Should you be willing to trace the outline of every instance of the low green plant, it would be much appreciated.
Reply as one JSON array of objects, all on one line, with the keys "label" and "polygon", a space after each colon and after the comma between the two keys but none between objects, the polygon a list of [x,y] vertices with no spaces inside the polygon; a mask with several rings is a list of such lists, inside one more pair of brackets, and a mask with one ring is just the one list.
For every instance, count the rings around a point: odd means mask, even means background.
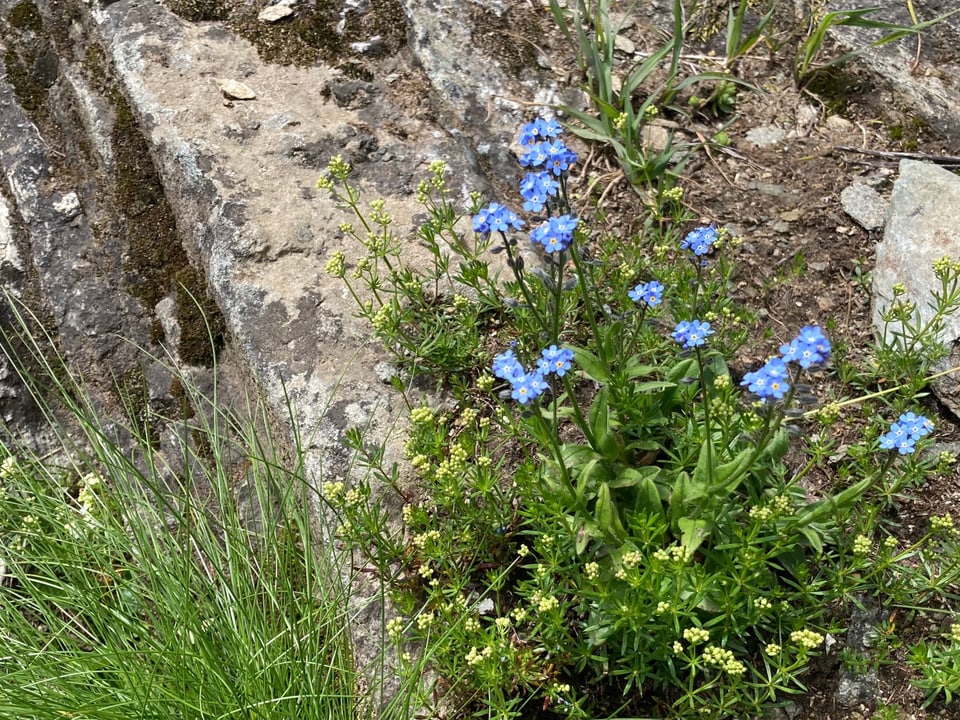
[{"label": "low green plant", "polygon": [[[875,17],[883,8],[870,7],[826,12],[821,15],[813,13],[807,17],[808,31],[799,45],[793,67],[794,81],[798,87],[805,87],[816,73],[842,64],[861,55],[871,49],[883,46],[900,39],[917,34],[939,23],[958,12],[958,10],[951,11],[931,20],[908,25],[880,20]],[[880,36],[866,45],[857,48],[827,60],[822,59],[824,46],[830,29],[839,26],[855,27],[880,31]]]},{"label": "low green plant", "polygon": [[[341,519],[340,536],[364,552],[390,585],[399,614],[387,632],[418,670],[428,664],[440,680],[423,690],[422,701],[482,717],[518,717],[539,707],[564,716],[740,717],[757,715],[805,689],[803,677],[828,635],[843,636],[843,606],[869,594],[886,607],[949,603],[960,565],[936,528],[904,549],[885,522],[883,510],[956,459],[925,453],[934,424],[914,410],[922,382],[849,400],[819,398],[813,388],[827,384],[832,345],[819,326],[805,326],[761,367],[738,378],[726,363],[746,341],[748,313],[728,297],[739,240],[714,225],[690,229],[678,188],[671,189],[640,237],[593,236],[567,197],[567,171],[577,158],[562,142],[559,124],[539,119],[520,130],[520,163],[530,171],[520,185],[525,210],[539,222],[523,240],[524,220],[499,202],[483,205],[473,196],[469,210],[476,241],[468,243],[451,216],[436,237],[434,267],[457,268],[437,290],[437,304],[481,304],[492,312],[490,324],[474,328],[478,357],[451,387],[454,409],[440,410],[413,399],[406,453],[416,481],[412,484],[358,431],[349,440],[369,474],[350,489],[338,483],[324,488],[324,498]],[[419,301],[400,267],[370,282],[401,312]],[[364,213],[343,161],[334,157],[321,186],[332,189],[351,212]],[[435,165],[421,189],[421,201],[449,208],[443,166]],[[403,505],[401,529],[394,524],[376,484],[392,488]],[[837,423],[845,409],[866,408],[856,420],[859,442]],[[463,272],[497,254],[506,259],[500,272]],[[397,351],[397,331],[373,324],[386,346]],[[944,316],[957,310],[947,294],[934,298]],[[960,268],[946,263],[947,283],[956,283]],[[346,278],[346,264],[338,257],[333,274]]]},{"label": "low green plant", "polygon": [[914,685],[925,691],[926,695],[924,707],[928,707],[940,698],[949,705],[960,690],[960,623],[953,623],[943,639],[938,642],[921,642],[912,647],[908,656],[908,665],[921,676],[913,681]]},{"label": "low green plant", "polygon": [[[587,140],[598,141],[612,148],[627,179],[634,187],[677,176],[676,149],[671,140],[664,148],[655,149],[645,140],[644,129],[665,108],[671,105],[680,91],[695,84],[717,82],[722,89],[709,96],[726,110],[732,108],[736,84],[749,85],[724,72],[705,72],[688,75],[681,75],[680,62],[686,36],[683,7],[680,0],[673,1],[673,23],[666,42],[647,58],[633,64],[625,73],[622,82],[615,81],[616,61],[616,39],[620,28],[611,22],[610,11],[612,0],[578,0],[569,9],[552,0],[550,6],[559,30],[574,45],[581,70],[587,78],[585,89],[593,105],[594,115],[566,105],[561,110],[575,122],[569,125],[571,132]],[[627,18],[636,6],[634,1],[622,16]]]},{"label": "low green plant", "polygon": [[[324,532],[310,512],[312,490],[296,447],[289,463],[269,433],[263,407],[254,408],[250,420],[237,419],[212,396],[202,396],[184,376],[176,375],[194,406],[205,410],[190,419],[164,419],[183,436],[181,457],[165,458],[152,441],[146,424],[104,418],[81,383],[58,357],[51,357],[52,343],[36,334],[16,346],[33,350],[32,366],[42,368],[27,379],[32,388],[54,393],[36,395],[50,420],[46,433],[58,439],[51,452],[39,457],[25,445],[6,442],[0,449],[0,545],[3,549],[0,605],[3,651],[0,661],[0,716],[8,718],[324,718],[354,719],[360,709],[347,599],[340,563],[324,542]],[[238,483],[248,486],[253,507],[242,506],[237,498]],[[9,307],[27,329],[27,310],[8,297]],[[11,358],[22,369],[26,357]]]},{"label": "low green plant", "polygon": [[768,10],[747,33],[744,22],[748,11],[755,3],[751,0],[740,0],[735,6],[732,2],[728,7],[728,15],[724,38],[725,54],[725,69],[731,72],[742,57],[750,53],[764,38],[767,30],[770,26],[776,9],[776,4],[771,2]]},{"label": "low green plant", "polygon": [[883,326],[878,341],[873,347],[878,367],[896,369],[895,375],[886,379],[897,383],[914,381],[920,384],[934,366],[949,353],[942,341],[946,322],[960,307],[960,262],[946,257],[934,262],[933,271],[939,287],[932,289],[928,312],[921,313],[915,302],[906,296],[906,289],[902,283],[895,284],[892,289],[893,298],[889,304],[881,310],[880,316]]}]

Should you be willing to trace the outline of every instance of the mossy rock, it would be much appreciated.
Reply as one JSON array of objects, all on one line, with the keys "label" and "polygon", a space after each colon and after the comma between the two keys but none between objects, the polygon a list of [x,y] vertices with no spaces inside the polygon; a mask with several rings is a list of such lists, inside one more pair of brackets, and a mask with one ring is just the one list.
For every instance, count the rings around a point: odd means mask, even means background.
[{"label": "mossy rock", "polygon": [[220,21],[228,19],[229,13],[222,0],[168,0],[167,5],[168,9],[183,19],[193,22]]}]

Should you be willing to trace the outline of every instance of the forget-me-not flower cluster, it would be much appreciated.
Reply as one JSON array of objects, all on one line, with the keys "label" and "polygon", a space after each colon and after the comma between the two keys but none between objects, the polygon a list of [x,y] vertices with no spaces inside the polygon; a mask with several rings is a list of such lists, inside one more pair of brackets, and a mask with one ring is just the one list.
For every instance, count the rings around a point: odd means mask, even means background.
[{"label": "forget-me-not flower cluster", "polygon": [[681,243],[681,249],[688,250],[698,257],[705,255],[710,252],[712,245],[717,241],[718,237],[716,230],[712,225],[698,228],[688,233]]},{"label": "forget-me-not flower cluster", "polygon": [[548,253],[561,252],[566,250],[573,238],[573,233],[578,223],[578,219],[569,215],[565,215],[557,217],[551,217],[531,232],[530,236],[533,241],[541,245]]},{"label": "forget-me-not flower cluster", "polygon": [[780,351],[785,362],[797,362],[804,370],[812,365],[824,364],[829,360],[832,350],[830,342],[823,334],[819,326],[804,326],[798,336],[788,344],[780,346]]},{"label": "forget-me-not flower cluster", "polygon": [[565,146],[562,141],[557,139],[540,142],[531,147],[529,151],[520,157],[519,162],[521,166],[531,168],[544,167],[557,176],[562,175],[577,159],[576,153]]},{"label": "forget-me-not flower cluster", "polygon": [[519,135],[519,143],[525,147],[531,147],[545,140],[558,137],[562,132],[562,126],[554,119],[547,119],[537,118],[537,119],[522,126]]},{"label": "forget-me-not flower cluster", "polygon": [[650,307],[654,307],[658,305],[662,302],[662,296],[665,288],[659,281],[652,281],[639,284],[628,292],[628,297],[635,302],[639,303],[641,302]]},{"label": "forget-me-not flower cluster", "polygon": [[[576,153],[565,146],[559,137],[563,129],[557,121],[538,118],[533,122],[523,125],[519,135],[519,143],[527,150],[519,159],[520,165],[531,169],[520,183],[520,192],[523,198],[523,209],[528,212],[541,212],[551,199],[560,193],[562,177],[577,159]],[[531,240],[543,247],[547,253],[563,252],[570,245],[578,221],[576,217],[566,214],[549,218],[530,233]],[[521,230],[526,223],[502,204],[490,203],[473,216],[473,230],[484,235],[493,232],[505,233],[509,230]]]},{"label": "forget-me-not flower cluster", "polygon": [[685,349],[690,349],[704,345],[707,337],[715,332],[711,327],[709,322],[702,322],[697,320],[679,322],[672,333],[672,337]]},{"label": "forget-me-not flower cluster", "polygon": [[912,454],[915,450],[916,441],[933,431],[934,424],[924,416],[909,412],[900,415],[898,421],[891,424],[890,430],[880,437],[880,448],[885,449],[897,449],[901,455]]},{"label": "forget-me-not flower cluster", "polygon": [[491,203],[479,211],[473,218],[473,228],[475,232],[486,234],[492,232],[506,232],[510,229],[519,230],[525,225],[524,221],[506,207],[497,203]]},{"label": "forget-me-not flower cluster", "polygon": [[550,198],[556,196],[560,186],[558,181],[549,171],[529,172],[520,183],[520,191],[524,200],[523,209],[529,212],[537,212],[541,211]]},{"label": "forget-me-not flower cluster", "polygon": [[573,356],[572,350],[551,345],[543,350],[535,368],[528,371],[516,357],[512,349],[508,349],[494,358],[492,369],[495,376],[511,383],[511,398],[525,405],[543,393],[548,387],[545,378],[552,374],[562,378],[572,366]]},{"label": "forget-me-not flower cluster", "polygon": [[781,355],[770,359],[767,363],[756,371],[746,373],[740,384],[763,401],[767,399],[781,400],[790,387],[787,363],[794,362],[806,369],[813,365],[825,364],[830,359],[832,348],[830,342],[823,334],[819,326],[805,326],[791,342],[780,346]]}]

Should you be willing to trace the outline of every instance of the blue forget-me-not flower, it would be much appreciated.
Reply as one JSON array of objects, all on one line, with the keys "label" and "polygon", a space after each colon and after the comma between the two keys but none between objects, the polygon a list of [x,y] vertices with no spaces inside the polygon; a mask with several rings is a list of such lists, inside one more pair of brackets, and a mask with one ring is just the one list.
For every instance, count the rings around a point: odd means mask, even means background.
[{"label": "blue forget-me-not flower", "polygon": [[638,284],[634,289],[628,292],[629,298],[635,302],[642,302],[649,307],[655,307],[661,303],[664,290],[664,286],[657,281],[650,281],[650,282]]},{"label": "blue forget-me-not flower", "polygon": [[681,243],[681,248],[685,250],[689,250],[699,257],[705,255],[710,252],[711,247],[718,239],[717,233],[714,227],[711,225],[698,228],[690,232]]},{"label": "blue forget-me-not flower", "polygon": [[714,334],[709,322],[702,322],[697,320],[679,322],[672,333],[672,337],[685,349],[691,349],[705,344],[706,338],[710,335]]}]

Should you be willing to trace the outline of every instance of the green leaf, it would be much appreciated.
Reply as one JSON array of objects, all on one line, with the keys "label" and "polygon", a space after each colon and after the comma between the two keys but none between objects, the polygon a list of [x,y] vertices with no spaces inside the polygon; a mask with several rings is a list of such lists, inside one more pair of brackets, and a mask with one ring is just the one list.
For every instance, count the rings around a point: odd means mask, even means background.
[{"label": "green leaf", "polygon": [[684,517],[679,519],[678,523],[681,533],[680,543],[684,550],[686,557],[690,558],[709,535],[709,524],[704,520]]},{"label": "green leaf", "polygon": [[657,391],[676,387],[676,383],[673,383],[665,381],[646,381],[632,384],[631,387],[635,392],[643,393],[653,391]]},{"label": "green leaf", "polygon": [[823,550],[822,540],[820,535],[814,528],[807,526],[800,529],[800,533],[805,537],[811,547],[818,555],[822,554]]},{"label": "green leaf", "polygon": [[595,471],[598,467],[602,468],[601,462],[603,458],[595,455],[580,471],[578,474],[575,488],[576,492],[576,501],[579,502],[585,498],[592,489],[591,479]]},{"label": "green leaf", "polygon": [[717,448],[711,448],[705,440],[701,446],[700,454],[693,475],[694,485],[703,488],[703,493],[718,494],[729,494],[741,483],[754,459],[754,450],[750,448],[744,449],[732,460],[722,464],[716,464],[717,456]]},{"label": "green leaf", "polygon": [[624,460],[624,452],[622,440],[617,432],[610,427],[609,394],[609,386],[604,386],[598,393],[591,407],[589,415],[589,422],[596,450],[609,462],[619,462]]},{"label": "green leaf", "polygon": [[728,494],[734,491],[742,481],[755,459],[753,448],[747,448],[742,451],[732,460],[716,467],[714,474],[714,488],[711,492],[718,490]]},{"label": "green leaf", "polygon": [[649,480],[659,474],[661,468],[649,466],[640,468],[622,467],[615,472],[615,478],[609,482],[610,487],[616,489],[634,487],[640,484],[645,480]]},{"label": "green leaf", "polygon": [[583,370],[590,379],[602,383],[609,383],[612,379],[610,371],[606,363],[592,353],[582,348],[575,347],[570,349],[572,349],[577,366]]},{"label": "green leaf", "polygon": [[619,512],[613,499],[608,483],[602,483],[599,487],[596,505],[596,519],[601,530],[618,541],[622,541],[626,535],[619,516]]},{"label": "green leaf", "polygon": [[652,477],[648,476],[643,478],[637,487],[636,502],[635,508],[639,512],[643,512],[648,515],[654,515],[663,518],[665,514],[662,501],[657,486]]},{"label": "green leaf", "polygon": [[561,457],[566,467],[571,470],[581,467],[591,460],[596,454],[594,450],[587,445],[577,444],[566,444],[561,447]]},{"label": "green leaf", "polygon": [[584,552],[592,539],[596,538],[602,535],[599,531],[597,523],[588,519],[583,521],[583,525],[578,530],[575,542],[575,551],[578,556]]},{"label": "green leaf", "polygon": [[781,427],[763,450],[761,457],[765,459],[779,460],[784,456],[789,448],[790,438],[789,432],[785,428]]},{"label": "green leaf", "polygon": [[658,370],[657,366],[644,364],[640,355],[632,355],[623,366],[623,375],[631,379],[642,376],[653,375]]}]

